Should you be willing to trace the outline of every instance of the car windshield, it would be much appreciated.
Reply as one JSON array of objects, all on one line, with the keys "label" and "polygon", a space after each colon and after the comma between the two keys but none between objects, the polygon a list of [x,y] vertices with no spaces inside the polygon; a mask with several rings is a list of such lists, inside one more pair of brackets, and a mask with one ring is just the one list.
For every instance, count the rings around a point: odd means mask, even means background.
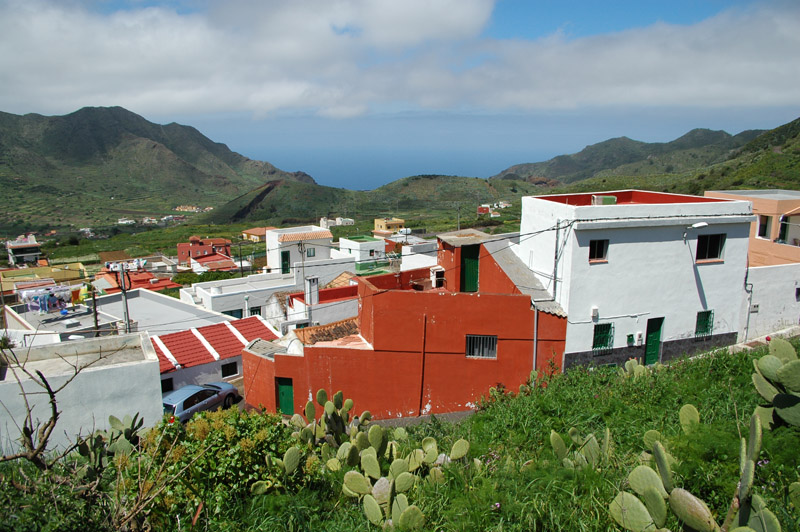
[{"label": "car windshield", "polygon": [[173,404],[163,403],[163,407],[165,415],[166,414],[174,414],[175,412],[176,405]]},{"label": "car windshield", "polygon": [[221,389],[220,387],[212,384],[205,384],[204,387],[210,389],[215,390],[217,391]]}]

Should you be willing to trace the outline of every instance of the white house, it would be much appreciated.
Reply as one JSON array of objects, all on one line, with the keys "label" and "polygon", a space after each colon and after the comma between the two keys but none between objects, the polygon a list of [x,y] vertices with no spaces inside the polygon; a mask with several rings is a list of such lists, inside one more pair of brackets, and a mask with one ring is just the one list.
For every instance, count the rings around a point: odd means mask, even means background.
[{"label": "white house", "polygon": [[266,253],[268,267],[273,271],[278,271],[283,274],[289,274],[294,264],[306,261],[322,260],[331,258],[331,251],[333,247],[331,232],[318,226],[310,225],[280,229],[272,229],[266,232]]},{"label": "white house", "polygon": [[542,282],[551,296],[568,314],[564,365],[620,363],[632,357],[651,363],[710,348],[735,343],[738,337],[745,284],[749,227],[753,218],[750,202],[632,190],[598,193],[523,197],[520,242],[513,249]]},{"label": "white house", "polygon": [[401,253],[402,262],[401,263],[401,271],[413,270],[416,269],[430,267],[437,265],[437,240],[422,241],[402,246]]},{"label": "white house", "polygon": [[357,271],[373,268],[380,265],[386,265],[385,240],[369,236],[361,235],[346,238],[342,236],[339,240],[339,248],[341,252],[346,253],[355,257]]}]

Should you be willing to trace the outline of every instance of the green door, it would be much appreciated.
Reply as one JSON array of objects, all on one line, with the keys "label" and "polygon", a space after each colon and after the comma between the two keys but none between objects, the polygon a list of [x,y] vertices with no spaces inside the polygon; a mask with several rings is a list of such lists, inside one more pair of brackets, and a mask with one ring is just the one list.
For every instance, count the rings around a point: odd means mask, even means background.
[{"label": "green door", "polygon": [[278,409],[282,414],[290,416],[294,414],[293,403],[293,395],[292,378],[286,378],[276,377],[276,386],[278,402]]},{"label": "green door", "polygon": [[479,259],[480,245],[470,245],[461,247],[461,292],[478,292],[479,265]]},{"label": "green door", "polygon": [[290,251],[281,251],[281,274],[288,274],[290,271]]},{"label": "green door", "polygon": [[647,326],[644,363],[647,365],[657,363],[659,360],[661,341],[661,335],[664,318],[660,318],[648,319]]}]

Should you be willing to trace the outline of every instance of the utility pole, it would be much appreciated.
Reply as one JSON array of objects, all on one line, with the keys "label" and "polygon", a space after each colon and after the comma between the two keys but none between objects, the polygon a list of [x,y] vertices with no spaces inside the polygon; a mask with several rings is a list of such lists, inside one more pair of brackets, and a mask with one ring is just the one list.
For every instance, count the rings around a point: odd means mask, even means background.
[{"label": "utility pole", "polygon": [[460,203],[457,203],[457,230],[460,230]]},{"label": "utility pole", "polygon": [[239,258],[240,274],[240,278],[243,278],[243,267],[242,256],[242,252],[241,248],[242,244],[241,239],[238,243],[239,253]]},{"label": "utility pole", "polygon": [[124,329],[126,334],[130,334],[130,325],[128,305],[127,294],[127,288],[125,279],[126,273],[125,265],[122,263],[122,271],[117,272],[122,295],[123,305],[124,322],[125,327]]}]

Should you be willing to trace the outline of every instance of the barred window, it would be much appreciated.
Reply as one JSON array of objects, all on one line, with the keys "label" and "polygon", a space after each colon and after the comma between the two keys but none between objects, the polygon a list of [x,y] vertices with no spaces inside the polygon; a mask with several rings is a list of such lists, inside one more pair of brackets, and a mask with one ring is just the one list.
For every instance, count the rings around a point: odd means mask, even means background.
[{"label": "barred window", "polygon": [[722,259],[723,251],[726,238],[726,234],[710,234],[708,235],[699,235],[697,240],[696,261],[707,260]]},{"label": "barred window", "polygon": [[470,357],[485,358],[496,358],[497,354],[497,336],[487,335],[466,335],[466,356]]},{"label": "barred window", "polygon": [[711,337],[713,330],[713,310],[699,311],[696,318],[695,338],[700,338]]},{"label": "barred window", "polygon": [[595,355],[605,354],[613,348],[614,327],[612,323],[603,323],[594,325],[594,332],[592,349]]}]

